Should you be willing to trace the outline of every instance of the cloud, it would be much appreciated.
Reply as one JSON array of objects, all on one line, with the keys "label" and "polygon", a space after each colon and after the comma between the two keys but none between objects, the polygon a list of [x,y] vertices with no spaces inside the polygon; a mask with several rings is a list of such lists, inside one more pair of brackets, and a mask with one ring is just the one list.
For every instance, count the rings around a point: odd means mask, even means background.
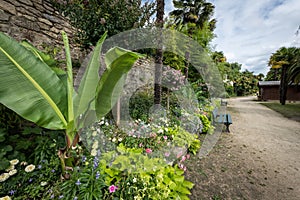
[{"label": "cloud", "polygon": [[215,32],[217,36],[213,41],[217,51],[223,51],[229,62],[238,62],[242,65],[242,69],[247,69],[256,73],[266,73],[269,69],[267,65],[269,57],[278,49],[283,46],[299,45],[299,39],[294,35],[300,23],[300,11],[299,13],[300,4],[300,0],[263,0],[265,1],[257,0],[233,0],[229,1],[219,0],[210,0],[215,6],[215,16],[217,19],[217,23]]}]

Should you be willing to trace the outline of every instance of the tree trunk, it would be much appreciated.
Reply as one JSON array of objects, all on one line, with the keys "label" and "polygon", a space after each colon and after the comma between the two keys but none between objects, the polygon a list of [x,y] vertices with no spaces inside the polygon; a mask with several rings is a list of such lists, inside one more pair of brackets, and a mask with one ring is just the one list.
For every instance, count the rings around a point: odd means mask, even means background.
[{"label": "tree trunk", "polygon": [[283,105],[285,105],[286,100],[287,88],[288,85],[287,80],[287,65],[282,65],[282,71],[280,85],[280,103]]},{"label": "tree trunk", "polygon": [[[157,40],[159,47],[156,52],[155,61],[155,69],[154,96],[154,104],[161,104],[161,90],[162,92],[161,85],[161,79],[162,69],[163,61],[162,63],[163,57],[163,53],[161,44],[162,44],[161,40],[163,39],[160,37],[158,37]],[[157,0],[157,6],[156,21],[156,25],[158,29],[164,28],[163,27],[164,7],[164,0]]]}]

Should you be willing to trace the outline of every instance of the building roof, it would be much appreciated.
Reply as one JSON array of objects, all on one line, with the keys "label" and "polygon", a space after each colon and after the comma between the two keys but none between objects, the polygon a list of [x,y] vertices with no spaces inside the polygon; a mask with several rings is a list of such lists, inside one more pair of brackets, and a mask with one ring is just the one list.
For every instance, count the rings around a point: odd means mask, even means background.
[{"label": "building roof", "polygon": [[280,85],[280,81],[259,81],[258,85],[261,86],[276,86]]}]

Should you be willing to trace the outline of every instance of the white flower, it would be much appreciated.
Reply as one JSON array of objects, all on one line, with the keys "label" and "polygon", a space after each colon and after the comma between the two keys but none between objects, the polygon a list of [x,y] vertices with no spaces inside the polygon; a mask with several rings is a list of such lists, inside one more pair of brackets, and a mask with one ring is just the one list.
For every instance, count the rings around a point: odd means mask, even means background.
[{"label": "white flower", "polygon": [[25,172],[31,172],[35,169],[35,165],[31,164],[32,165],[28,165],[25,169]]},{"label": "white flower", "polygon": [[20,162],[19,161],[18,159],[14,159],[10,161],[10,164],[12,165],[16,165]]},{"label": "white flower", "polygon": [[97,154],[97,150],[96,149],[92,149],[91,154],[92,156],[96,156]]},{"label": "white flower", "polygon": [[10,200],[12,199],[8,196],[7,196],[0,198],[0,200]]},{"label": "white flower", "polygon": [[18,170],[14,169],[10,171],[9,170],[9,175],[12,176],[18,172],[16,171]]},{"label": "white flower", "polygon": [[10,177],[9,174],[10,173],[4,173],[0,175],[0,182],[4,182],[5,181]]},{"label": "white flower", "polygon": [[25,166],[29,164],[28,163],[23,161],[22,160],[21,165]]},{"label": "white flower", "polygon": [[159,129],[157,133],[163,133],[163,129]]},{"label": "white flower", "polygon": [[47,184],[47,182],[43,181],[39,184],[42,186],[46,186]]},{"label": "white flower", "polygon": [[118,141],[121,142],[122,140],[122,138],[118,138]]},{"label": "white flower", "polygon": [[95,136],[97,135],[97,131],[93,131],[92,136],[96,137]]},{"label": "white flower", "polygon": [[92,148],[93,149],[97,149],[98,147],[98,141],[97,140],[93,143]]},{"label": "white flower", "polygon": [[116,142],[116,138],[114,138],[113,137],[112,142]]},{"label": "white flower", "polygon": [[109,123],[107,122],[104,123],[106,124],[104,125],[109,126]]},{"label": "white flower", "polygon": [[133,180],[133,183],[136,183],[137,181],[137,179],[135,177]]}]

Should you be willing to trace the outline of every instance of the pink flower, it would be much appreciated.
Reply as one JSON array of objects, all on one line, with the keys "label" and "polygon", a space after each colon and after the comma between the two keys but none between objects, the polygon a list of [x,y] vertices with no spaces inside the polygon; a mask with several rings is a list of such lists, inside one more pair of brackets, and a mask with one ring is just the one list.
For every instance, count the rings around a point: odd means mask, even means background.
[{"label": "pink flower", "polygon": [[187,170],[186,165],[185,167],[182,163],[181,165],[180,163],[179,168],[185,171]]},{"label": "pink flower", "polygon": [[139,147],[142,147],[144,145],[141,143],[140,142]]},{"label": "pink flower", "polygon": [[190,158],[190,154],[187,154],[186,157],[188,160]]},{"label": "pink flower", "polygon": [[152,153],[152,150],[149,148],[148,147],[145,151],[147,152],[145,153]]},{"label": "pink flower", "polygon": [[109,191],[110,193],[114,193],[118,188],[118,187],[114,185],[110,185],[112,186],[109,186]]},{"label": "pink flower", "polygon": [[164,140],[167,140],[169,138],[167,136],[163,136]]},{"label": "pink flower", "polygon": [[170,155],[169,151],[168,153],[167,151],[164,155],[167,157],[171,156]]},{"label": "pink flower", "polygon": [[181,151],[177,154],[177,158],[180,158],[183,154],[183,152]]},{"label": "pink flower", "polygon": [[185,161],[187,157],[186,156],[182,156],[181,162],[184,162]]}]

